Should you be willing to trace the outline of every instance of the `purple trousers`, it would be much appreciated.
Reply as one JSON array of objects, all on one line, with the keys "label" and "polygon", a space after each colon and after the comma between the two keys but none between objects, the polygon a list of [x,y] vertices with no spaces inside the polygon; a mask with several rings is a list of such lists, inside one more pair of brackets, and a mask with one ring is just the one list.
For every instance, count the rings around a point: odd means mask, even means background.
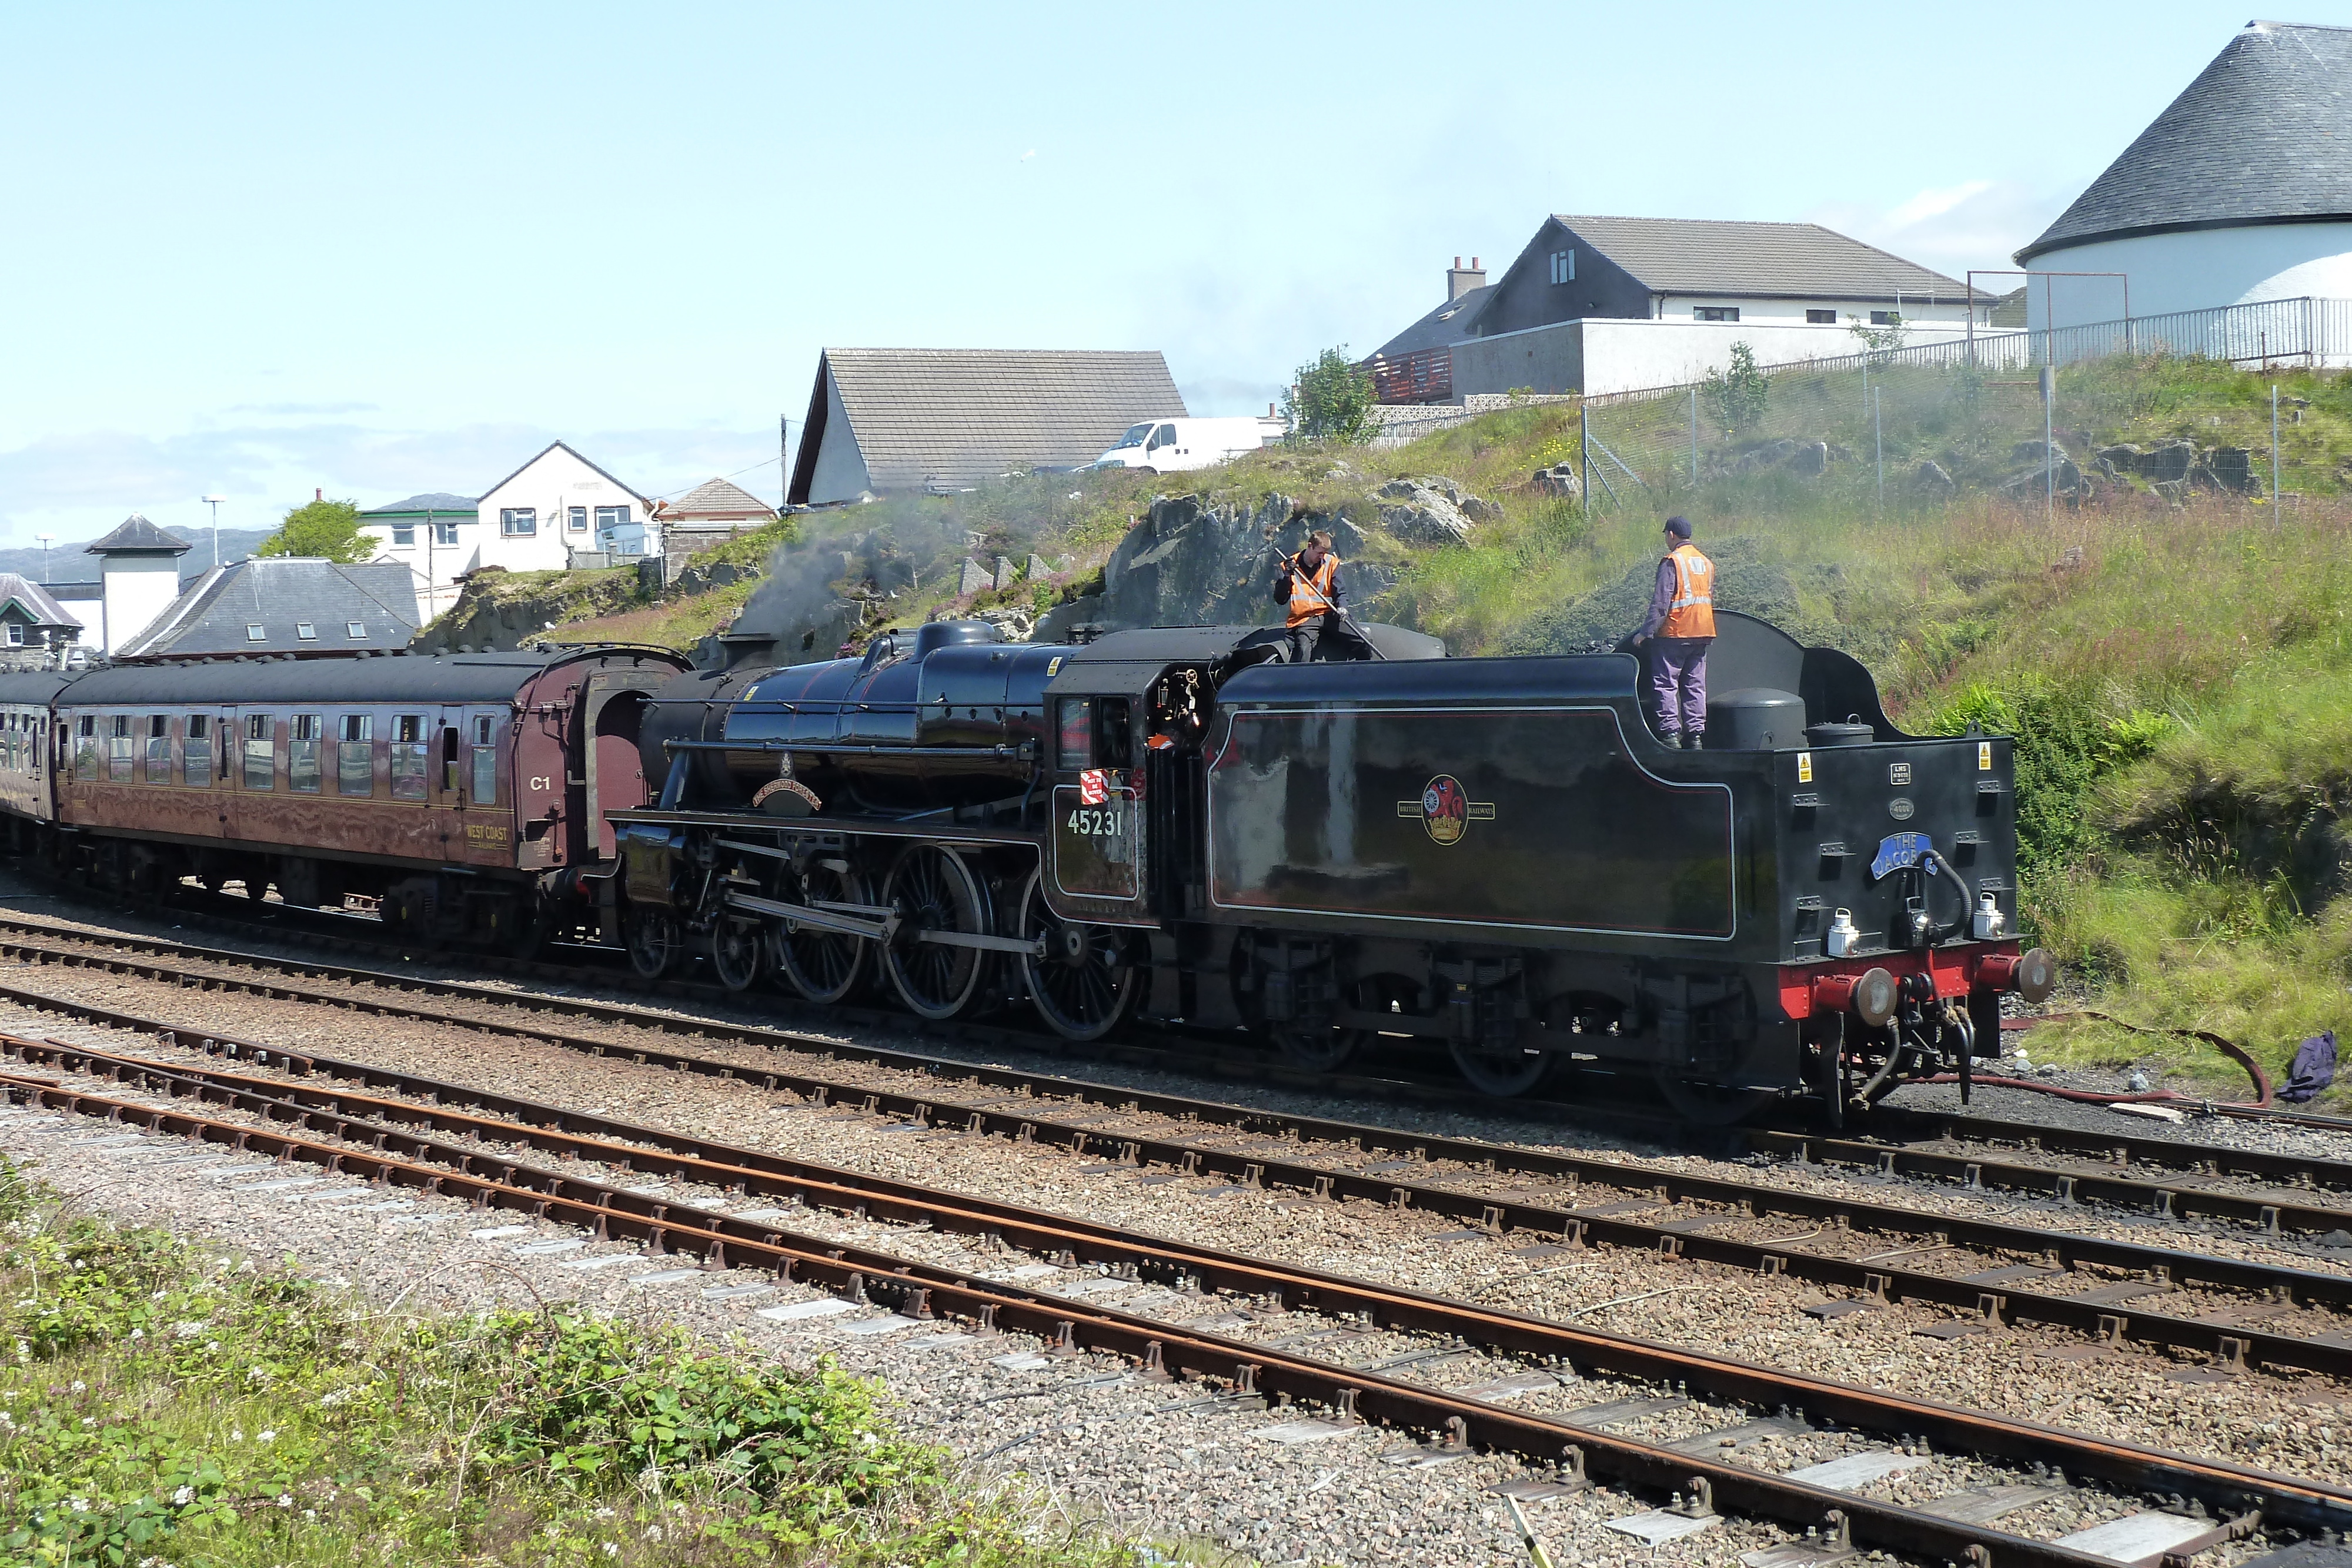
[{"label": "purple trousers", "polygon": [[1702,734],[1706,727],[1706,663],[1712,638],[1659,638],[1650,641],[1650,666],[1656,725],[1661,737]]}]

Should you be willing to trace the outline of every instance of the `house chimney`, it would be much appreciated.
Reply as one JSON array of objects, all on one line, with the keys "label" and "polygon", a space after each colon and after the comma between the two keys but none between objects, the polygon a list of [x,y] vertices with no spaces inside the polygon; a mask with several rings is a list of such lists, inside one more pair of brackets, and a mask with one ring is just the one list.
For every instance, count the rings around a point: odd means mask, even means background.
[{"label": "house chimney", "polygon": [[1463,267],[1461,256],[1456,256],[1447,274],[1447,302],[1458,299],[1470,291],[1486,287],[1486,277],[1477,257],[1474,256],[1468,268]]},{"label": "house chimney", "polygon": [[323,491],[322,487],[314,487],[314,502],[321,502],[323,499]]}]

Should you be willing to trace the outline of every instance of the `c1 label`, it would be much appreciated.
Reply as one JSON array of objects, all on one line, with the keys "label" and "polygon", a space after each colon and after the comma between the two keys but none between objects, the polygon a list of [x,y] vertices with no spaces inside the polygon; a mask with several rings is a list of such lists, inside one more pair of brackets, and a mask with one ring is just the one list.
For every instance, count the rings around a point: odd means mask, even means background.
[{"label": "c1 label", "polygon": [[1811,783],[1813,775],[1812,759],[1810,751],[1800,751],[1797,759],[1797,779],[1799,783]]},{"label": "c1 label", "polygon": [[1978,765],[1979,771],[1990,771],[1993,764],[1991,745],[1990,741],[1980,741],[1979,745],[1978,757]]}]

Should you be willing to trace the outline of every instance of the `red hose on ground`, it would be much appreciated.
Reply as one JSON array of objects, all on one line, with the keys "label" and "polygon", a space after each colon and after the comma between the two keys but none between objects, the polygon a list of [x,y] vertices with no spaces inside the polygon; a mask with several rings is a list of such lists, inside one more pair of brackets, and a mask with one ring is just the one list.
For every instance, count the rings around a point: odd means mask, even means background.
[{"label": "red hose on ground", "polygon": [[[2240,1109],[2268,1110],[2273,1104],[2273,1086],[2264,1069],[2238,1045],[2219,1035],[2202,1030],[2141,1027],[2093,1009],[2079,1009],[2073,1012],[2038,1016],[2032,1022],[2039,1023],[2083,1019],[2106,1022],[2132,1033],[2151,1036],[2187,1036],[2214,1046],[2244,1068],[2254,1084],[2256,1099],[2226,1103]],[[2069,1089],[2034,1080],[1970,1074],[1972,1083],[2032,1091],[2075,1102],[2100,1104],[2116,1104],[2167,1102],[2206,1103],[2200,1098],[2170,1090],[2156,1090],[2139,1092],[2110,1093]],[[1937,1084],[1958,1082],[1958,1074],[1946,1073],[1916,1082]]]}]

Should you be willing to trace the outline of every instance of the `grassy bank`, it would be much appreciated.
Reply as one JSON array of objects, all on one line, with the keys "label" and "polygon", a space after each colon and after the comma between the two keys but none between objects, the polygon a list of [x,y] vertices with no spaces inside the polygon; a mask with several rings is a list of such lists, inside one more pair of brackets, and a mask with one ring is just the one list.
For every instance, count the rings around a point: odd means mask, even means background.
[{"label": "grassy bank", "polygon": [[441,1564],[969,1564],[997,1568],[1087,1568],[1133,1562],[1133,1554],[1017,1493],[973,1486],[946,1454],[893,1431],[879,1390],[827,1367],[794,1372],[563,1307],[456,1318],[404,1312],[179,1245],[164,1235],[70,1216],[0,1160],[0,1287],[8,1304],[0,1342],[0,1544],[12,1563],[205,1568],[429,1568]]}]

